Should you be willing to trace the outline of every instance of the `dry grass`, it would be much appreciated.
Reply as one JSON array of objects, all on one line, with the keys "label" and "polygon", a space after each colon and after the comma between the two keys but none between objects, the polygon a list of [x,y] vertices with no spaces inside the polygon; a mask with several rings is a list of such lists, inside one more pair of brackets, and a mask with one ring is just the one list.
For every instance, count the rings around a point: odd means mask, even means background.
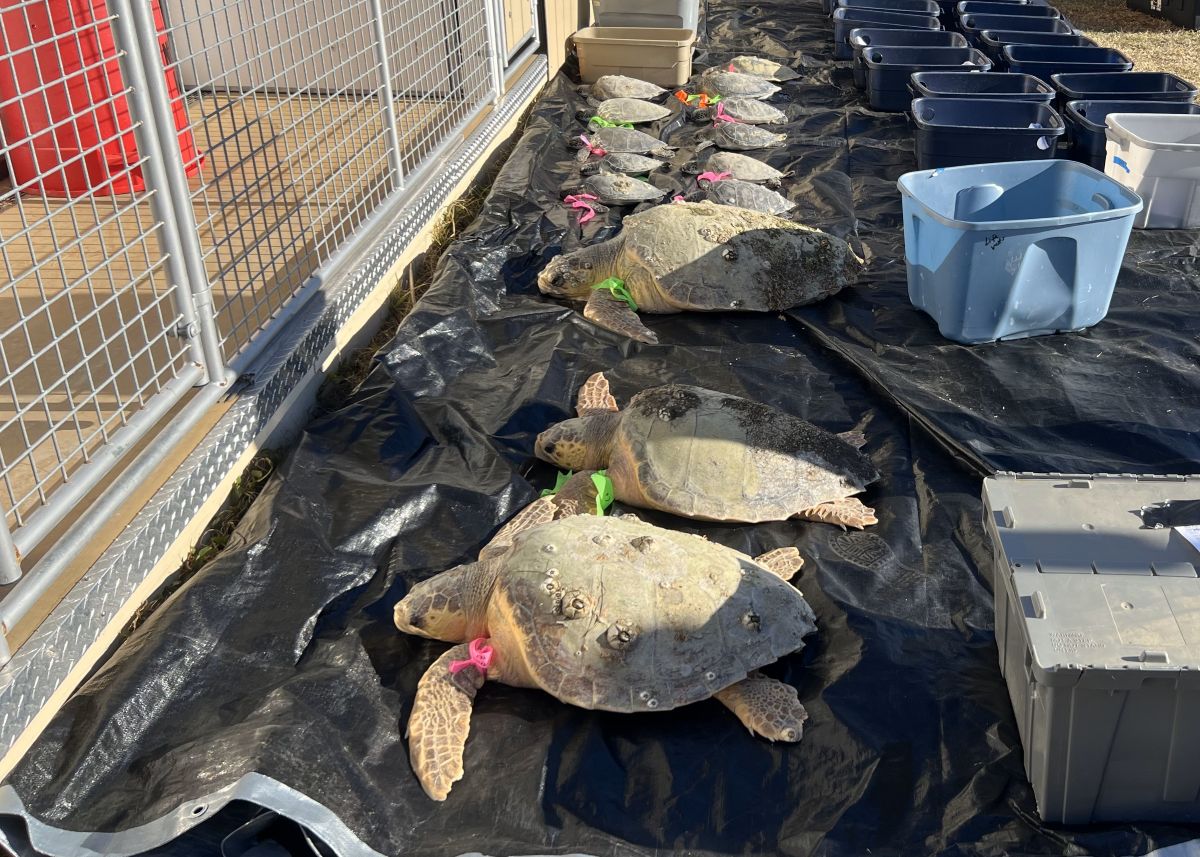
[{"label": "dry grass", "polygon": [[1123,0],[1051,0],[1079,29],[1100,45],[1121,50],[1135,62],[1135,70],[1171,72],[1200,86],[1200,31],[1184,29],[1171,23],[1127,8]]}]

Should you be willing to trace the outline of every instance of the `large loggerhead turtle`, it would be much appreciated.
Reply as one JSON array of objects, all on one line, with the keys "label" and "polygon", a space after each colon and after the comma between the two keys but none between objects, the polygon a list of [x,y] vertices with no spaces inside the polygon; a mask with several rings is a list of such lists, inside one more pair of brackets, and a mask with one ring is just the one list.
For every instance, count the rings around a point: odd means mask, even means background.
[{"label": "large loggerhead turtle", "polygon": [[854,497],[879,477],[874,465],[858,450],[866,440],[858,431],[836,435],[770,406],[698,387],[673,384],[648,389],[634,396],[625,411],[619,411],[603,373],[596,373],[585,384],[578,395],[577,416],[549,428],[536,438],[535,455],[564,469],[606,469],[615,498],[627,504],[704,520],[754,522],[799,518],[859,528],[878,522],[873,510]]},{"label": "large loggerhead turtle", "polygon": [[[656,343],[658,338],[639,320],[636,310],[657,313],[743,311],[778,311],[821,300],[855,281],[862,262],[845,241],[815,229],[766,213],[706,201],[697,203],[680,202],[661,206],[624,218],[622,232],[615,238],[553,258],[537,278],[541,292],[558,297],[586,299],[584,316],[599,326],[643,342]],[[610,277],[622,281],[635,306],[615,297],[606,282]]]},{"label": "large loggerhead turtle", "polygon": [[517,687],[540,688],[561,701],[584,708],[621,712],[664,711],[713,697],[732,711],[751,732],[773,741],[798,742],[807,716],[794,687],[755,672],[802,647],[804,637],[815,630],[815,615],[800,593],[787,581],[803,564],[795,548],[782,548],[755,559],[697,536],[665,530],[633,519],[581,515],[523,528],[502,551],[476,563],[460,566],[417,584],[394,608],[394,622],[401,631],[457,644],[432,663],[418,684],[407,729],[410,762],[425,792],[435,800],[444,800],[463,772],[463,756],[475,695],[486,679]]}]

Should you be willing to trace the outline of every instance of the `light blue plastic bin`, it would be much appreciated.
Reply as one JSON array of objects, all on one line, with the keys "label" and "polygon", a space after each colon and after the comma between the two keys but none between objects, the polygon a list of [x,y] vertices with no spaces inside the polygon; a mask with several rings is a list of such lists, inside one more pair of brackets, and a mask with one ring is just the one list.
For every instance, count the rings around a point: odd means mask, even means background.
[{"label": "light blue plastic bin", "polygon": [[907,173],[897,181],[902,197],[909,297],[913,305],[932,316],[943,336],[962,343],[978,343],[1082,329],[1097,324],[1106,316],[1134,218],[1144,205],[1138,196],[1095,169],[1071,160],[1038,160],[964,166]]}]

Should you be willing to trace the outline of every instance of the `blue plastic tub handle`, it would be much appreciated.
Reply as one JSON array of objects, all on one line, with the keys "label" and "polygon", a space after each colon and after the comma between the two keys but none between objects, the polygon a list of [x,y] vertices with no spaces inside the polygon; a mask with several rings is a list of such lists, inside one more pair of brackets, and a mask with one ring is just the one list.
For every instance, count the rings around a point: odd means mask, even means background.
[{"label": "blue plastic tub handle", "polygon": [[1092,200],[1103,209],[1107,210],[1111,210],[1118,206],[1117,204],[1103,193],[1097,192],[1092,196]]},{"label": "blue plastic tub handle", "polygon": [[1118,156],[1114,156],[1113,161],[1114,163],[1124,169],[1126,173],[1130,173],[1131,171],[1126,162],[1122,158]]}]

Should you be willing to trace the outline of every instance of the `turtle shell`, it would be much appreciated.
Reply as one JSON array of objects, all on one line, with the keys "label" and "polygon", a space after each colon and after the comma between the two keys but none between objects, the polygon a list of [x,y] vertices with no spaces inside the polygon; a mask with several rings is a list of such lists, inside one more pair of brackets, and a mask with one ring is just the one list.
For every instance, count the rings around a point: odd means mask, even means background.
[{"label": "turtle shell", "polygon": [[731,174],[732,178],[742,181],[761,182],[782,179],[785,174],[763,162],[754,158],[734,152],[716,151],[705,160],[705,170],[720,173],[725,172]]},{"label": "turtle shell", "polygon": [[737,97],[760,99],[768,98],[780,91],[779,87],[755,75],[727,71],[719,69],[708,69],[700,77],[700,90],[710,96],[718,96],[722,98]]},{"label": "turtle shell", "polygon": [[597,107],[594,114],[609,122],[647,123],[656,121],[671,115],[672,111],[664,106],[633,98],[614,98],[603,101]]},{"label": "turtle shell", "polygon": [[589,138],[594,145],[598,145],[607,152],[630,153],[641,154],[666,147],[664,143],[655,137],[635,129],[619,128],[609,128],[605,127],[588,133]]},{"label": "turtle shell", "polygon": [[740,97],[724,98],[720,103],[725,113],[740,122],[752,124],[784,124],[788,121],[786,114],[774,107],[754,98]]},{"label": "turtle shell", "polygon": [[667,91],[663,88],[643,80],[621,75],[605,75],[598,78],[590,90],[592,97],[600,100],[618,98],[653,99],[661,96]]},{"label": "turtle shell", "polygon": [[730,62],[728,70],[756,76],[771,81],[785,81],[800,77],[797,72],[773,60],[749,55],[735,56]]},{"label": "turtle shell", "polygon": [[705,201],[696,203],[682,202],[654,208],[625,218],[618,275],[627,281],[641,272],[651,275],[663,297],[678,309],[706,311],[778,311],[822,299],[856,280],[861,261],[843,240],[807,226],[762,212]]},{"label": "turtle shell", "polygon": [[637,489],[651,507],[695,518],[753,522],[786,519],[806,509],[854,495],[879,477],[874,467],[860,451],[836,435],[770,406],[722,393],[686,385],[667,385],[643,391],[632,399],[620,423],[615,447],[626,460],[609,468],[609,473],[636,473]]},{"label": "turtle shell", "polygon": [[704,135],[722,149],[744,151],[779,146],[786,142],[786,135],[772,132],[754,125],[737,123],[723,123],[717,126],[707,129]]},{"label": "turtle shell", "polygon": [[603,204],[628,204],[661,199],[666,192],[647,182],[621,174],[603,173],[587,178],[583,183],[586,189],[596,195]]},{"label": "turtle shell", "polygon": [[653,172],[665,166],[664,161],[633,153],[611,153],[604,156],[599,163],[604,167],[612,171],[629,175],[635,175]]},{"label": "turtle shell", "polygon": [[706,197],[712,201],[724,205],[730,205],[772,214],[783,214],[795,208],[795,203],[778,193],[754,183],[732,179],[701,183]]},{"label": "turtle shell", "polygon": [[699,701],[746,677],[749,672],[801,648],[803,637],[815,630],[815,615],[797,590],[741,553],[689,534],[665,530],[639,521],[593,516],[573,516],[521,533],[498,579],[489,606],[489,634],[503,642],[505,657],[521,657],[533,682],[556,698],[579,707],[624,712],[665,710]]}]

